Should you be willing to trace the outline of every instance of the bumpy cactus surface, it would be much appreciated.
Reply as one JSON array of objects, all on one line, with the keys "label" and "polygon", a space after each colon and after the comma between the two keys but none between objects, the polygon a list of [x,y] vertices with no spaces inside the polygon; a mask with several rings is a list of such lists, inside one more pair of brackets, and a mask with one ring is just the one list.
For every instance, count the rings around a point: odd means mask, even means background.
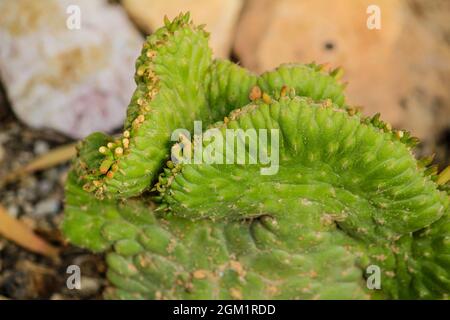
[{"label": "bumpy cactus surface", "polygon": [[[356,108],[345,105],[340,68],[327,73],[321,65],[284,65],[273,71],[257,76],[229,61],[213,60],[208,45],[208,34],[200,27],[193,25],[187,14],[168,22],[147,39],[136,65],[136,89],[129,106],[124,130],[120,138],[94,133],[80,143],[78,156],[68,177],[66,189],[66,213],[62,231],[72,243],[99,252],[106,252],[109,280],[112,285],[105,295],[110,298],[133,299],[282,299],[448,298],[450,290],[450,268],[449,169],[438,174],[430,159],[415,160],[413,150],[418,141],[406,132],[394,130],[376,116],[365,119]],[[228,129],[255,129],[259,133],[275,128],[279,134],[279,168],[275,175],[260,174],[264,164],[226,164],[229,154],[217,152],[224,163],[175,163],[169,160],[172,146],[171,135],[177,127],[193,131],[194,121],[202,121],[224,138]],[[366,284],[368,266],[377,266],[381,272],[381,289],[372,291]],[[183,141],[173,147],[189,146],[190,141]],[[202,147],[207,148],[212,142],[204,141]],[[268,150],[275,141],[269,141]]]}]

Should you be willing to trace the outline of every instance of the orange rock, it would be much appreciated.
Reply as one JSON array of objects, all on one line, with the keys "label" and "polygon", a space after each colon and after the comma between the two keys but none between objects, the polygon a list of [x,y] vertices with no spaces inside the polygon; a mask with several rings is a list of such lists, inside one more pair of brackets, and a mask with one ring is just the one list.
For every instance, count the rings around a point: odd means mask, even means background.
[{"label": "orange rock", "polygon": [[296,62],[307,63],[313,61],[320,63],[328,62],[331,67],[343,66],[345,71],[344,81],[348,81],[347,95],[349,104],[363,105],[365,114],[381,113],[383,119],[390,122],[396,127],[406,128],[421,139],[428,139],[431,143],[444,128],[450,126],[450,91],[448,86],[450,75],[450,51],[448,45],[438,32],[444,36],[445,20],[450,12],[450,5],[444,1],[433,2],[433,9],[428,10],[431,5],[426,0],[404,1],[381,0],[376,2],[381,11],[381,30],[369,30],[367,23],[368,16],[367,7],[375,2],[368,0],[343,0],[338,2],[331,0],[249,0],[238,27],[239,31],[235,45],[235,50],[243,65],[259,72],[273,68],[283,62]]}]

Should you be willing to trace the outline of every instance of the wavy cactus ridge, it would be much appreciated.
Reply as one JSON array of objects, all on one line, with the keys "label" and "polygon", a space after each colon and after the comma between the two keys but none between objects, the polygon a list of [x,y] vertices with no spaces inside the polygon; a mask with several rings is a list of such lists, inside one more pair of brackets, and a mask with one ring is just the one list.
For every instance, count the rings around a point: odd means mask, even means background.
[{"label": "wavy cactus ridge", "polygon": [[[212,60],[206,33],[189,20],[189,15],[180,15],[148,38],[136,65],[136,91],[128,108],[124,131],[120,139],[96,132],[81,142],[66,185],[66,212],[62,230],[71,243],[98,252],[106,252],[107,276],[112,286],[105,294],[108,298],[133,299],[358,299],[400,298],[447,299],[450,291],[450,271],[449,169],[439,173],[430,158],[416,160],[412,152],[418,141],[407,132],[395,130],[378,116],[363,117],[357,108],[346,105],[340,67],[327,73],[324,66],[315,64],[301,65],[287,64],[258,76],[231,62],[224,60]],[[185,128],[192,132],[193,120],[201,120],[211,129],[218,129],[223,136],[226,129],[277,129],[280,133],[278,172],[274,175],[260,175],[263,165],[175,164],[170,161],[164,166],[171,149],[170,136],[174,129]],[[382,271],[382,290],[369,290],[366,286],[366,267],[377,264]]]},{"label": "wavy cactus ridge", "polygon": [[[201,119],[208,122],[210,118],[207,102],[205,98],[205,88],[201,84],[211,63],[211,52],[208,46],[208,35],[202,28],[194,26],[189,20],[189,14],[179,16],[149,36],[136,63],[136,71],[135,80],[138,85],[128,108],[124,131],[119,138],[110,138],[106,144],[99,147],[98,152],[102,153],[104,158],[103,167],[92,166],[84,176],[86,183],[86,189],[94,190],[98,197],[115,197],[124,198],[140,194],[149,186],[152,180],[158,173],[163,161],[168,155],[167,146],[172,129],[178,127],[191,128],[194,119]],[[193,64],[197,68],[190,68]]]},{"label": "wavy cactus ridge", "polygon": [[[373,125],[362,123],[358,116],[350,116],[328,102],[314,103],[308,98],[298,97],[290,98],[286,97],[267,104],[261,99],[231,114],[228,121],[217,124],[224,139],[226,129],[280,129],[280,171],[275,176],[258,175],[259,166],[228,166],[217,164],[184,164],[176,173],[170,172],[162,193],[164,199],[170,206],[170,210],[196,218],[210,217],[214,214],[221,218],[228,217],[247,218],[246,213],[259,215],[258,211],[276,215],[283,201],[287,202],[284,210],[305,210],[293,202],[289,202],[290,198],[312,201],[320,200],[336,210],[348,210],[344,203],[354,203],[356,212],[365,212],[369,206],[375,209],[366,220],[371,224],[375,221],[381,230],[388,227],[398,233],[413,232],[430,224],[443,215],[448,205],[447,194],[439,191],[437,185],[418,168],[416,161],[410,150],[398,140],[392,140],[391,134],[382,132]],[[217,151],[224,164],[227,157],[225,147]],[[360,219],[351,223],[360,227],[370,227]],[[384,213],[390,210],[403,218],[390,217]],[[394,236],[382,232],[379,237]],[[207,204],[204,200],[205,193],[209,195]],[[249,150],[247,140],[246,159]],[[404,188],[397,187],[404,184]]]},{"label": "wavy cactus ridge", "polygon": [[258,84],[261,88],[261,90],[273,96],[277,99],[281,95],[283,95],[283,90],[287,90],[291,91],[291,95],[295,95],[309,97],[315,100],[319,100],[330,99],[337,105],[341,107],[345,107],[345,101],[344,90],[346,85],[338,81],[342,76],[342,72],[340,68],[326,72],[325,65],[319,65],[313,63],[304,65],[292,64],[285,64],[281,65],[273,72],[264,72],[258,80]]},{"label": "wavy cactus ridge", "polygon": [[175,128],[182,128],[192,131],[194,120],[199,120],[208,125],[221,119],[237,106],[244,105],[250,102],[249,92],[252,87],[258,84],[277,93],[279,84],[283,83],[315,98],[330,98],[343,103],[342,85],[338,83],[335,73],[327,74],[321,67],[313,64],[284,66],[273,72],[264,74],[259,77],[228,61],[220,60],[212,60],[211,51],[208,45],[208,34],[200,27],[193,25],[187,14],[179,16],[149,36],[136,63],[135,79],[137,86],[129,105],[123,133],[120,137],[108,137],[98,150],[104,160],[99,166],[97,162],[91,165],[81,167],[85,181],[85,189],[96,193],[98,197],[125,198],[138,195],[150,188],[153,181],[159,173],[165,159],[169,156],[168,149],[170,135]]}]

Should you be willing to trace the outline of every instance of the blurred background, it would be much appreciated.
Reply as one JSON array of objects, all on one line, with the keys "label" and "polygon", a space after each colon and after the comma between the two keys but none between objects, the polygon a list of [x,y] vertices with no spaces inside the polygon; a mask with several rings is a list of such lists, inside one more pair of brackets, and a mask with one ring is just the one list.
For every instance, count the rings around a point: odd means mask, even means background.
[{"label": "blurred background", "polygon": [[[126,108],[134,88],[134,61],[139,54],[144,38],[162,24],[164,14],[170,18],[189,10],[196,24],[206,24],[211,36],[211,46],[216,57],[231,59],[257,73],[276,67],[279,63],[300,62],[328,63],[329,68],[344,67],[349,104],[363,107],[365,115],[381,114],[381,118],[396,128],[406,129],[422,140],[417,156],[435,154],[435,162],[441,169],[450,163],[450,0],[121,0],[0,0],[0,299],[100,299],[105,285],[102,257],[67,245],[58,230],[63,210],[63,185],[74,151],[74,142],[95,130],[115,132],[123,122]],[[78,264],[83,272],[81,290],[69,290],[66,285],[67,265]]]}]

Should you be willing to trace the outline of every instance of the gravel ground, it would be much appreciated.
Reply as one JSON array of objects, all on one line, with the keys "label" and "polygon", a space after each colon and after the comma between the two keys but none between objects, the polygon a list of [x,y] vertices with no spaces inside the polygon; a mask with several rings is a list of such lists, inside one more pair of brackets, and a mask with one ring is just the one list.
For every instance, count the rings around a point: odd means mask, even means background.
[{"label": "gravel ground", "polygon": [[[31,253],[0,237],[0,299],[100,299],[106,283],[104,275],[105,267],[102,256],[93,254],[66,244],[58,228],[62,220],[63,206],[63,184],[70,164],[66,163],[54,168],[31,175],[25,177],[19,181],[8,185],[0,190],[0,202],[12,216],[32,227],[40,236],[61,250],[60,259],[54,260]],[[58,133],[45,130],[31,130],[22,125],[10,112],[3,98],[0,102],[0,177],[21,165],[26,163],[36,156],[43,154],[54,147],[71,141]],[[81,290],[69,290],[66,285],[68,275],[66,271],[68,266],[74,264],[80,266],[82,273]]]}]

